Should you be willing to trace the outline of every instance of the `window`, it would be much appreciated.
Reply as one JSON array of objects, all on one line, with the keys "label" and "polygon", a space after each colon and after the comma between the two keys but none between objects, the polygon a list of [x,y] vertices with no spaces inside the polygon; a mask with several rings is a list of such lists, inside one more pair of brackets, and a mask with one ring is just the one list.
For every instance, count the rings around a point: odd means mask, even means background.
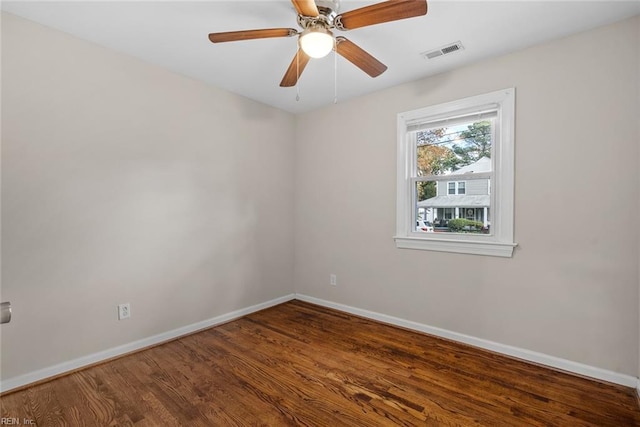
[{"label": "window", "polygon": [[[453,195],[457,195],[455,194],[461,195],[465,194],[465,182],[449,182],[448,185],[448,194]],[[416,148],[419,150],[422,149],[427,149],[431,147],[433,147],[428,144],[424,144]]]},{"label": "window", "polygon": [[465,182],[458,182],[457,185],[457,192],[456,194],[460,195],[464,195],[466,190],[465,189]]},{"label": "window", "polygon": [[456,194],[456,190],[455,192],[456,187],[455,182],[449,182],[448,185],[448,194],[453,195],[451,194]]},{"label": "window", "polygon": [[[398,130],[397,223],[395,241],[398,248],[429,250],[510,257],[516,245],[513,241],[514,179],[514,134],[515,90],[512,88],[398,114]],[[418,232],[413,225],[417,220],[433,224],[433,233]]]}]

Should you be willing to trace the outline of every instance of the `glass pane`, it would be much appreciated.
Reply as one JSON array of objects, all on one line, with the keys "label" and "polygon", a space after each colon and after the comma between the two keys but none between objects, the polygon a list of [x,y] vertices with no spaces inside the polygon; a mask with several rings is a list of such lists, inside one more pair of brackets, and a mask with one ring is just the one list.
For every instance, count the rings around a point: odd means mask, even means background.
[{"label": "glass pane", "polygon": [[435,210],[430,207],[422,206],[429,203],[429,200],[436,196],[438,182],[432,181],[420,181],[416,183],[415,192],[416,196],[415,200],[417,201],[416,210],[416,222],[414,231],[419,232],[434,232],[433,224],[434,214]]},{"label": "glass pane", "polygon": [[484,120],[480,119],[449,127],[439,127],[416,132],[416,161],[415,168],[417,176],[460,174],[470,172],[491,172],[491,165],[494,119]]},{"label": "glass pane", "polygon": [[457,185],[458,194],[449,194],[448,190],[450,182],[429,180],[415,182],[415,214],[416,222],[414,232],[431,232],[490,234],[490,226],[491,198],[489,194],[490,178],[483,178],[469,178],[463,182],[452,182]]},{"label": "glass pane", "polygon": [[[445,179],[436,181],[422,181],[416,183],[416,231],[426,228],[431,233],[431,226],[434,232],[473,233],[490,234],[490,178],[470,178],[462,174],[492,172],[492,153],[494,129],[494,119],[476,118],[453,126],[433,128],[416,132],[416,160],[415,169],[418,176],[441,175]],[[431,224],[425,227],[420,221]]]}]

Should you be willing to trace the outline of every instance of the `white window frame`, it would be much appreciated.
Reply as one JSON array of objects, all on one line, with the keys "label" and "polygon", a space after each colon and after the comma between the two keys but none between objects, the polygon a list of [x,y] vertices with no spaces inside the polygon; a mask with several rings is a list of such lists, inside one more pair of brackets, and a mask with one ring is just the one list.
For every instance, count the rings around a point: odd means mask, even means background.
[{"label": "white window frame", "polygon": [[[457,185],[455,181],[448,181],[447,184],[447,195],[456,195],[457,193]],[[453,192],[451,192],[452,188],[451,184],[453,184]]]},{"label": "white window frame", "polygon": [[[456,195],[460,195],[465,194],[466,196],[466,182],[464,181],[456,181]],[[465,192],[463,193],[460,192],[461,184],[464,184],[462,185],[465,189]]]},{"label": "white window frame", "polygon": [[[397,217],[395,241],[397,248],[425,250],[504,257],[512,257],[514,247],[518,245],[514,241],[514,160],[515,88],[506,89],[401,113],[397,116]],[[409,127],[419,123],[440,122],[447,119],[482,111],[488,109],[497,110],[496,129],[496,137],[493,143],[491,180],[495,181],[490,190],[492,216],[491,235],[454,233],[415,233],[415,179],[412,175],[415,159],[414,139],[409,131]]]}]

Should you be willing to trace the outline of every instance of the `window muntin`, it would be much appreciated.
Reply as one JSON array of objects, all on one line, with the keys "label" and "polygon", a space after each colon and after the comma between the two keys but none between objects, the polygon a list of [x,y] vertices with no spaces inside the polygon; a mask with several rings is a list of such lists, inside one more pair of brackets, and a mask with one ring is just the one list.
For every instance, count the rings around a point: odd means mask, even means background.
[{"label": "window muntin", "polygon": [[[395,238],[398,248],[420,249],[511,257],[515,245],[513,239],[514,137],[515,89],[508,89],[398,114],[397,232]],[[481,129],[479,122],[490,122],[491,138],[471,149],[463,150],[462,139],[468,139],[473,130]],[[415,219],[432,222],[435,233],[414,233]],[[442,162],[443,152],[453,149],[454,142],[459,145],[454,157]],[[484,168],[473,163],[483,158]],[[440,155],[440,161],[434,161],[434,155]],[[441,232],[446,224],[449,232]],[[453,231],[447,221],[453,221]],[[466,138],[460,138],[463,132],[467,133]],[[450,203],[444,203],[448,197]],[[455,183],[451,188],[449,182]]]}]

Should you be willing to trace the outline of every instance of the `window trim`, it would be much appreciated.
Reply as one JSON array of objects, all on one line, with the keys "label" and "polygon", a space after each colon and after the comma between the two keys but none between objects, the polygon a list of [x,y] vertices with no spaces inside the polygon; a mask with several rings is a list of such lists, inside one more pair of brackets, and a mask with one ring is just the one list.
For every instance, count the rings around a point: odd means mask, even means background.
[{"label": "window trim", "polygon": [[[515,128],[515,87],[430,106],[397,114],[397,209],[395,241],[397,248],[427,250],[504,257],[511,257],[516,244],[514,240],[514,178],[515,146],[514,142]],[[432,236],[414,232],[412,226],[415,207],[415,200],[412,184],[414,180],[411,173],[415,156],[409,131],[415,124],[436,122],[476,112],[497,109],[497,123],[495,131],[499,137],[495,139],[492,155],[492,178],[495,182],[490,191],[492,216],[491,235],[483,235],[438,233]]]}]

